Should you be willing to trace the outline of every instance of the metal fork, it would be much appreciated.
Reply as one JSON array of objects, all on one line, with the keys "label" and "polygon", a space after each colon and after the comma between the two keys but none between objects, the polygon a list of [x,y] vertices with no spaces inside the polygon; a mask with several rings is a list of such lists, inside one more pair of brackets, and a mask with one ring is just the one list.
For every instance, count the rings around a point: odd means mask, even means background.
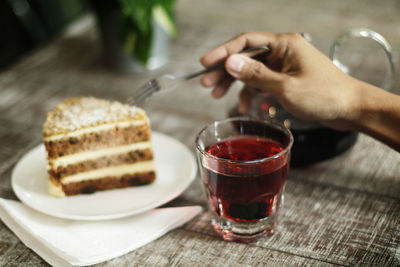
[{"label": "metal fork", "polygon": [[[185,75],[175,75],[167,74],[151,79],[138,89],[134,95],[128,99],[128,104],[137,105],[141,103],[146,99],[155,93],[166,89],[171,90],[175,89],[178,85],[180,81],[189,80],[203,74],[224,68],[225,64],[225,60],[220,62],[215,65],[197,72]],[[244,54],[257,60],[261,60],[270,53],[270,48],[267,46],[256,46],[258,47],[247,48],[239,53]]]}]

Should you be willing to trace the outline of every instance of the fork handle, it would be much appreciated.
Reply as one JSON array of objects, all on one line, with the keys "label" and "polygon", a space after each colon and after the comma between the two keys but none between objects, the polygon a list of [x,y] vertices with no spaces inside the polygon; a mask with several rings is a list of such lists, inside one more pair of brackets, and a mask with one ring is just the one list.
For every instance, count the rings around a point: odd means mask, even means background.
[{"label": "fork handle", "polygon": [[[243,54],[247,54],[247,56],[251,57],[257,60],[262,60],[263,57],[268,55],[271,51],[269,47],[267,46],[256,46],[258,47],[254,47],[243,50],[238,53]],[[223,60],[215,65],[197,72],[187,75],[183,78],[187,79],[191,79],[203,74],[224,68],[226,60]]]}]

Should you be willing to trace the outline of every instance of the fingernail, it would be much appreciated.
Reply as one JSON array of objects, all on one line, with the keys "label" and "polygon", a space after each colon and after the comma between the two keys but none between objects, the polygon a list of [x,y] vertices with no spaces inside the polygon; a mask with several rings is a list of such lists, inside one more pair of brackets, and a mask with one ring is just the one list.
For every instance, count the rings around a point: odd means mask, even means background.
[{"label": "fingernail", "polygon": [[245,63],[243,56],[237,55],[233,55],[228,59],[227,64],[227,69],[229,73],[235,77],[239,77]]},{"label": "fingernail", "polygon": [[208,75],[206,73],[201,79],[201,84],[205,87],[209,87],[213,86],[213,84]]}]

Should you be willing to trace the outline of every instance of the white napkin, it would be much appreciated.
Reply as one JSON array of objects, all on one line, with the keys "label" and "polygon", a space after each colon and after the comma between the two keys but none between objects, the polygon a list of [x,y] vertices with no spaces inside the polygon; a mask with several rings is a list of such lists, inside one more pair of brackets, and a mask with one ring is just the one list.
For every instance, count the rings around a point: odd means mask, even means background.
[{"label": "white napkin", "polygon": [[155,209],[141,214],[120,219],[99,221],[77,221],[60,219],[43,214],[32,209],[19,202],[0,198],[0,218],[20,239],[23,243],[34,251],[49,263],[55,266],[66,266],[75,265],[82,266],[96,264],[120,256],[136,249],[156,239],[171,230],[182,225],[190,220],[203,210],[200,206]]}]

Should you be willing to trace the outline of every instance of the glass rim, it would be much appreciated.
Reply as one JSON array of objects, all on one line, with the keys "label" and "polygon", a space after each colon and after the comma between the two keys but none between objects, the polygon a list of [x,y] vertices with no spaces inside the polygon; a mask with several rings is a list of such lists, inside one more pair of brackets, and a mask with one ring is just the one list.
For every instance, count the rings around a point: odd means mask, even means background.
[{"label": "glass rim", "polygon": [[[288,127],[281,123],[277,121],[268,120],[264,120],[247,117],[232,117],[230,118],[215,121],[203,127],[197,135],[195,140],[196,148],[201,154],[207,157],[215,160],[222,161],[227,163],[244,164],[248,164],[263,163],[280,157],[285,154],[289,152],[294,142],[294,138],[291,132]],[[199,145],[200,135],[204,132],[211,126],[217,123],[222,123],[230,121],[234,121],[235,120],[248,121],[252,121],[265,123],[273,127],[279,128],[279,129],[288,134],[289,138],[289,142],[287,146],[280,152],[271,156],[259,159],[253,160],[235,160],[222,158],[212,155],[208,153]]]}]

